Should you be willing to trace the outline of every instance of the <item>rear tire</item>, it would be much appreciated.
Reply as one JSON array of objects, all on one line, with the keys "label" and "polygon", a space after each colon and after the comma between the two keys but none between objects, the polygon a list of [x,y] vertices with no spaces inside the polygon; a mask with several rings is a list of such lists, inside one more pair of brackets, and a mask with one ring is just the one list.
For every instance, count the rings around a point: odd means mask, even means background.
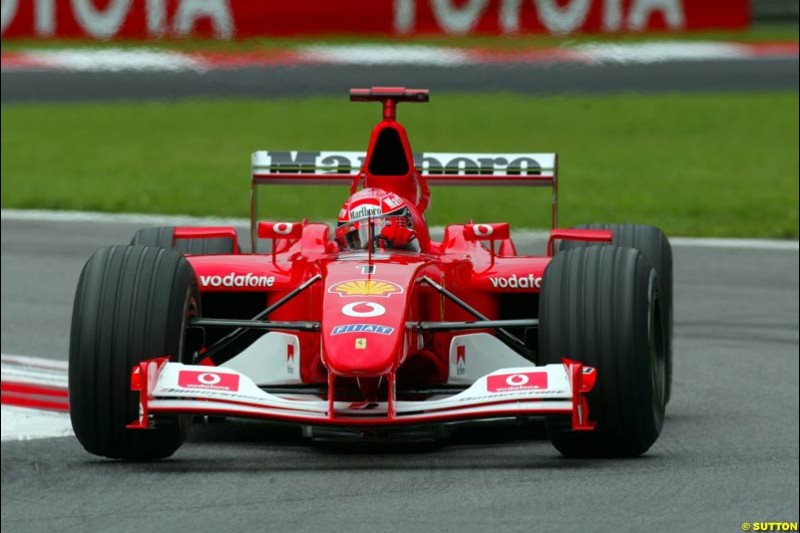
[{"label": "rear tire", "polygon": [[130,430],[125,427],[139,417],[139,394],[130,390],[130,371],[142,360],[169,355],[176,361],[190,362],[192,348],[185,343],[187,318],[199,314],[200,299],[194,272],[187,260],[178,252],[161,248],[134,246],[113,246],[100,249],[92,255],[82,271],[75,296],[70,343],[69,372],[70,415],[76,436],[87,451],[95,455],[128,460],[155,460],[171,456],[186,439],[192,418],[185,416],[157,417],[155,430]]},{"label": "rear tire", "polygon": [[173,240],[175,226],[161,226],[159,227],[144,228],[137,230],[130,245],[150,246],[177,250],[184,254],[199,255],[209,255],[237,253],[233,239],[227,238],[185,239]]},{"label": "rear tire", "polygon": [[[653,226],[625,224],[588,224],[575,227],[585,229],[607,229],[613,232],[613,245],[638,249],[646,256],[658,273],[661,284],[662,317],[663,321],[662,331],[666,333],[667,350],[666,371],[666,401],[669,402],[671,395],[673,367],[672,341],[673,327],[673,269],[672,250],[669,241],[661,229]],[[562,241],[559,250],[566,250],[589,246],[606,244],[576,241]]]},{"label": "rear tire", "polygon": [[594,388],[587,396],[590,418],[598,423],[594,431],[572,431],[570,422],[563,419],[547,419],[546,424],[551,443],[566,457],[634,457],[646,452],[659,436],[663,424],[665,401],[665,368],[666,344],[662,329],[660,288],[658,274],[644,255],[635,249],[612,246],[578,248],[558,254],[550,263],[545,272],[540,301],[540,358],[544,364],[560,363],[563,356],[597,368],[597,378]]}]

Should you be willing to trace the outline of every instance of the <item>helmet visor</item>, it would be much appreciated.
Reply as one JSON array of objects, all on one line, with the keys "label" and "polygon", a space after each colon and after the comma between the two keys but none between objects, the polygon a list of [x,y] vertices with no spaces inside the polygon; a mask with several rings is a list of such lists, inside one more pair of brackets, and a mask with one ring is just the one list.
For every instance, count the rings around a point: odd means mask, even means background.
[{"label": "helmet visor", "polygon": [[[336,231],[338,244],[342,250],[349,251],[366,250],[370,244],[370,236],[374,246],[373,250],[396,250],[419,251],[420,249],[409,217],[404,214],[394,214],[390,216],[376,217],[343,224]],[[405,238],[399,240],[387,239],[383,230],[389,226],[399,226],[408,230],[404,232]]]}]

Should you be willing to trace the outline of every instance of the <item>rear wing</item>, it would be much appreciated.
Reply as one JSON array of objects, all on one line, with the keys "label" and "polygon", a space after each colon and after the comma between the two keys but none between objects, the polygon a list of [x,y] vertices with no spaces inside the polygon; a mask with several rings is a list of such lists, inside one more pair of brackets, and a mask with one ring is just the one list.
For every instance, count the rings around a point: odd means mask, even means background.
[{"label": "rear wing", "polygon": [[[453,153],[423,152],[413,154],[414,165],[419,176],[431,185],[486,186],[552,186],[552,227],[557,228],[557,155],[553,153]],[[311,185],[350,185],[353,192],[364,177],[361,173],[367,152],[340,151],[258,151],[252,154],[251,229],[256,227],[257,186],[270,184]]]}]

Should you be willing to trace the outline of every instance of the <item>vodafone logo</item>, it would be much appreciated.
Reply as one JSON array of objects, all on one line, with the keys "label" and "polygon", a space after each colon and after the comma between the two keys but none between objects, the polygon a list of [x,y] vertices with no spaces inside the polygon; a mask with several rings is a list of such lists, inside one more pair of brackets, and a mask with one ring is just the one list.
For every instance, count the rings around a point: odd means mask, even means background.
[{"label": "vodafone logo", "polygon": [[542,277],[538,277],[531,274],[527,276],[517,276],[515,273],[507,277],[490,277],[489,280],[493,288],[512,289],[529,289],[533,288],[537,289],[541,289],[542,285]]},{"label": "vodafone logo", "polygon": [[481,223],[479,224],[468,224],[464,226],[464,236],[467,240],[488,241],[496,241],[510,239],[509,225],[506,223]]},{"label": "vodafone logo", "polygon": [[494,233],[494,229],[491,225],[485,224],[478,224],[473,227],[474,232],[477,237],[486,237],[490,236]]},{"label": "vodafone logo", "polygon": [[515,374],[517,375],[512,375],[507,378],[506,381],[507,384],[512,387],[519,387],[524,385],[528,383],[530,379],[526,375],[522,374]]},{"label": "vodafone logo", "polygon": [[381,316],[386,313],[386,309],[383,305],[373,302],[358,301],[346,305],[342,307],[342,313],[347,316],[357,318],[372,318]]},{"label": "vodafone logo", "polygon": [[545,372],[527,372],[525,373],[491,375],[487,377],[487,388],[488,392],[510,392],[536,390],[543,390],[548,388],[548,374]]},{"label": "vodafone logo", "polygon": [[214,372],[188,371],[180,371],[178,378],[178,384],[180,388],[209,390],[232,391],[237,391],[239,388],[239,376],[235,374],[220,373]]},{"label": "vodafone logo", "polygon": [[197,381],[205,385],[215,385],[219,383],[222,379],[218,374],[209,373],[205,373],[197,376]]},{"label": "vodafone logo", "polygon": [[294,223],[280,222],[273,225],[273,230],[276,234],[283,235],[290,235],[294,227]]},{"label": "vodafone logo", "polygon": [[232,272],[227,275],[200,275],[200,282],[203,287],[273,287],[275,280],[275,276],[268,276],[256,275],[252,273],[238,274]]},{"label": "vodafone logo", "polygon": [[303,224],[299,223],[280,221],[282,222],[274,222],[260,221],[258,224],[258,237],[268,239],[279,239],[281,238],[296,239],[301,237],[303,233]]}]

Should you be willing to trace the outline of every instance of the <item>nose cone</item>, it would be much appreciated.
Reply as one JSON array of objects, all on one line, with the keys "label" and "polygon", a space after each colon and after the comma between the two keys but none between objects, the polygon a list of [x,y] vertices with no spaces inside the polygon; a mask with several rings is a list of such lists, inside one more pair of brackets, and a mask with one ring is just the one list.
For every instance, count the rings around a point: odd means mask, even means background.
[{"label": "nose cone", "polygon": [[[328,325],[324,319],[323,324],[328,335],[323,343],[325,358],[324,360],[330,371],[337,375],[352,377],[372,377],[384,375],[390,372],[401,356],[400,351],[404,330],[402,318],[383,316],[381,320],[354,320],[350,317],[337,321],[337,325]],[[381,308],[379,303],[368,307],[363,303],[358,303],[353,309],[365,308],[371,311]]]},{"label": "nose cone", "polygon": [[[404,341],[409,288],[417,269],[412,265],[400,265],[392,263],[378,263],[376,269],[365,263],[348,262],[331,262],[326,266],[324,274],[326,282],[323,305],[322,331],[324,362],[328,369],[336,375],[348,377],[375,377],[387,374],[399,365],[405,356]],[[363,272],[376,272],[373,274],[360,274]]]}]

